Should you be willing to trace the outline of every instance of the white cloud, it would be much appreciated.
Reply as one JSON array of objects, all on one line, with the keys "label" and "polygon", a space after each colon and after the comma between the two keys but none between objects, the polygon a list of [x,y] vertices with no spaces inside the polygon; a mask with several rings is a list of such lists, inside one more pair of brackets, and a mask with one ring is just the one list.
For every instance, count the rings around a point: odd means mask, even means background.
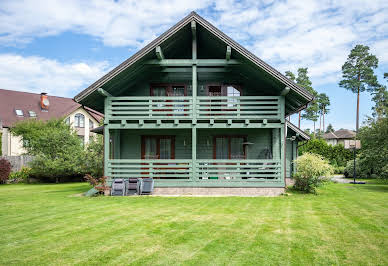
[{"label": "white cloud", "polygon": [[87,63],[83,62],[73,63],[64,63],[40,57],[34,56],[24,57],[19,55],[9,54],[0,54],[0,85],[2,89],[25,91],[39,93],[44,91],[52,95],[72,97],[78,92],[102,76],[108,69],[108,64],[105,62]]}]

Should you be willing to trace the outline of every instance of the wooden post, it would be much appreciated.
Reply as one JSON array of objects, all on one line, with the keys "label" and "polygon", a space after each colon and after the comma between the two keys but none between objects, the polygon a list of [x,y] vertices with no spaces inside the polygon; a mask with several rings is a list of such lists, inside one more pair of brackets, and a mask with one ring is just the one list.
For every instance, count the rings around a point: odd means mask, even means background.
[{"label": "wooden post", "polygon": [[193,125],[192,130],[192,172],[191,179],[194,181],[196,181],[196,161],[197,153],[196,155],[197,142],[197,138],[196,134],[197,134],[195,125],[194,127]]},{"label": "wooden post", "polygon": [[103,157],[104,163],[104,176],[108,176],[108,162],[110,154],[109,152],[110,144],[110,138],[109,127],[108,123],[109,123],[108,107],[109,101],[109,97],[105,97],[104,102],[104,116],[105,114],[104,121],[104,159]]}]

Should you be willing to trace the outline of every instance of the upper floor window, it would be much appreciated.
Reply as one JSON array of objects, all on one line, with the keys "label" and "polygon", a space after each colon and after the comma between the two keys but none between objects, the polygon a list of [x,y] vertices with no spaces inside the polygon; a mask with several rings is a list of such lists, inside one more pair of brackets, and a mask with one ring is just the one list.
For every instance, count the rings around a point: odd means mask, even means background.
[{"label": "upper floor window", "polygon": [[65,119],[65,123],[68,125],[70,125],[70,117],[68,117]]},{"label": "upper floor window", "polygon": [[84,128],[85,126],[85,118],[83,114],[77,113],[75,116],[74,122],[74,126],[80,128]]},{"label": "upper floor window", "polygon": [[29,116],[32,117],[36,117],[37,116],[35,111],[29,111]]},{"label": "upper floor window", "polygon": [[16,109],[15,112],[17,116],[24,116],[23,111],[19,109]]},{"label": "upper floor window", "polygon": [[241,96],[241,92],[240,91],[237,87],[230,85],[229,85],[225,88],[227,88],[227,96]]},{"label": "upper floor window", "polygon": [[94,124],[92,120],[90,118],[89,121],[89,130],[90,130],[94,128]]}]

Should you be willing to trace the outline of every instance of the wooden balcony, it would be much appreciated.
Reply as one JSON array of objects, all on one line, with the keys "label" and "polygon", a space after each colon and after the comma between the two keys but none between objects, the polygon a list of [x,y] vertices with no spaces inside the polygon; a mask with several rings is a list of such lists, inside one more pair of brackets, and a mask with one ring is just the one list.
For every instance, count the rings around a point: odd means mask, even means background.
[{"label": "wooden balcony", "polygon": [[191,97],[187,96],[181,97],[157,97],[150,96],[146,97],[108,97],[106,103],[106,123],[120,123],[125,125],[127,122],[142,124],[147,122],[160,124],[167,123],[175,123],[176,124],[185,123],[189,125],[199,122],[207,122],[212,123],[220,121],[227,121],[231,123],[235,121],[242,121],[246,122],[255,121],[273,121],[278,122],[283,120],[282,110],[284,109],[282,97],[278,96],[236,96],[232,97],[222,96],[205,96]]},{"label": "wooden balcony", "polygon": [[246,187],[253,186],[281,186],[285,184],[281,178],[281,159],[263,160],[246,160],[242,159],[234,160],[214,160],[210,159],[184,160],[177,159],[171,160],[149,160],[145,159],[141,160],[133,159],[109,159],[108,162],[107,176],[111,178],[145,178],[150,177],[154,178],[156,186],[192,186],[194,181],[196,186],[224,186],[228,187],[239,186]]}]

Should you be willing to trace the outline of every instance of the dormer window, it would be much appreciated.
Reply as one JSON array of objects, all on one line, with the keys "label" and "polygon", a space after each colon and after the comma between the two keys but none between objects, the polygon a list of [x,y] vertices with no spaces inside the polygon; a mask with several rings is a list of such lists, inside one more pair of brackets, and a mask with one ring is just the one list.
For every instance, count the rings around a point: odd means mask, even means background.
[{"label": "dormer window", "polygon": [[29,116],[32,117],[37,117],[37,116],[35,112],[36,111],[29,111]]},{"label": "dormer window", "polygon": [[16,109],[15,112],[17,116],[24,116],[23,111],[19,109]]}]

